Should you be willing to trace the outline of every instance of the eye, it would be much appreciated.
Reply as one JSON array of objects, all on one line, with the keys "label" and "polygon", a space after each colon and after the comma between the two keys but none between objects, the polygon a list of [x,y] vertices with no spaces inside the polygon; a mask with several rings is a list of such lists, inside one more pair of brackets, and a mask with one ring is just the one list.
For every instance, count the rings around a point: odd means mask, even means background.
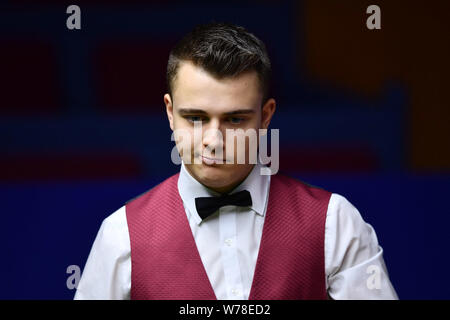
[{"label": "eye", "polygon": [[185,118],[190,122],[195,123],[193,122],[200,121],[204,121],[204,118],[200,116],[186,116]]},{"label": "eye", "polygon": [[233,117],[229,118],[229,121],[233,124],[239,124],[245,120],[245,119],[237,117]]}]

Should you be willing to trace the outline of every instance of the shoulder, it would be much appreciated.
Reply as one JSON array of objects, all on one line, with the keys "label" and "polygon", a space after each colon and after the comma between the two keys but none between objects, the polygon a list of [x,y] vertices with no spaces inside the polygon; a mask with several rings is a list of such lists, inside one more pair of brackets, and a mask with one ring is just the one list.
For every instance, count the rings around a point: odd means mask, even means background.
[{"label": "shoulder", "polygon": [[327,219],[329,223],[330,227],[334,227],[338,232],[342,232],[346,231],[350,235],[363,235],[371,231],[368,227],[369,226],[364,220],[358,209],[345,197],[343,195],[336,193],[332,193],[330,199],[328,208]]},{"label": "shoulder", "polygon": [[125,202],[125,205],[128,205],[132,203],[136,203],[138,199],[140,201],[148,199],[156,195],[164,194],[164,193],[172,191],[177,188],[177,184],[179,175],[179,173],[176,173],[151,188],[140,194]]},{"label": "shoulder", "polygon": [[122,206],[103,220],[99,230],[97,236],[96,242],[98,242],[102,248],[102,250],[109,250],[117,252],[128,251],[128,246],[129,241],[128,234],[128,228],[126,216],[126,207]]},{"label": "shoulder", "polygon": [[317,200],[329,201],[332,192],[329,191],[321,187],[313,185],[309,183],[294,177],[281,173],[279,173],[271,177],[271,184],[273,188],[279,190],[277,191],[292,196],[299,196],[305,198],[309,198]]}]

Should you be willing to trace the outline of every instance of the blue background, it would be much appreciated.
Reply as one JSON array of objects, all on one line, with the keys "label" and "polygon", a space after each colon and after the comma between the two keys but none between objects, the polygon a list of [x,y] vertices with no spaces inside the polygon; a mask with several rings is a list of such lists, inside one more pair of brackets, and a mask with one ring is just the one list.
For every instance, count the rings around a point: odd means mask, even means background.
[{"label": "blue background", "polygon": [[163,105],[164,75],[168,51],[175,42],[195,25],[212,19],[230,21],[245,26],[267,44],[274,70],[273,94],[277,102],[277,110],[270,128],[280,128],[281,170],[304,181],[342,195],[356,206],[365,220],[375,228],[393,285],[401,299],[449,299],[450,280],[446,269],[449,265],[448,243],[450,175],[447,170],[427,171],[414,170],[409,164],[408,122],[411,92],[404,82],[390,79],[377,97],[367,97],[310,79],[304,64],[304,45],[297,21],[302,18],[302,1],[224,2],[212,5],[201,2],[116,1],[114,5],[101,1],[81,1],[82,30],[70,31],[65,27],[67,4],[44,0],[36,4],[24,1],[10,1],[0,6],[0,44],[3,69],[1,84],[0,142],[2,146],[0,163],[1,239],[3,250],[0,266],[0,299],[72,299],[75,292],[66,287],[68,265],[78,265],[83,268],[101,222],[130,199],[144,192],[180,169],[169,160],[173,144]]}]

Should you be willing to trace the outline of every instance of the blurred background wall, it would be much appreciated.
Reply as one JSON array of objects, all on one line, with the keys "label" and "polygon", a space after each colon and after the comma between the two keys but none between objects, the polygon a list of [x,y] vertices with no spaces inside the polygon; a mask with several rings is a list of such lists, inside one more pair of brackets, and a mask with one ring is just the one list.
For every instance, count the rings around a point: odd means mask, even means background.
[{"label": "blurred background wall", "polygon": [[[66,287],[68,265],[83,267],[102,220],[119,208],[128,200],[144,192],[180,169],[170,161],[170,152],[174,146],[164,109],[165,75],[168,53],[174,44],[197,24],[217,20],[243,25],[266,43],[273,66],[272,94],[278,104],[271,127],[280,129],[280,171],[344,196],[358,208],[363,218],[375,228],[392,281],[401,299],[449,299],[447,276],[450,214],[447,199],[450,189],[450,82],[449,1],[404,1],[326,0],[207,1],[82,0],[72,3],[50,0],[25,1],[9,0],[0,4],[0,183],[2,245],[0,299],[72,299],[74,292]],[[68,30],[66,9],[71,3],[81,7],[81,30]],[[381,9],[381,30],[368,30],[366,7],[376,3]]]}]

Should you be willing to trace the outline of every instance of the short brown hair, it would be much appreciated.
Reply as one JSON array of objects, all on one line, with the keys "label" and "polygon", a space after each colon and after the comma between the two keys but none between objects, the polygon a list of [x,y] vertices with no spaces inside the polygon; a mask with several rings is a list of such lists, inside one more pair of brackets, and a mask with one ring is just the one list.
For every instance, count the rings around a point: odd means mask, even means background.
[{"label": "short brown hair", "polygon": [[167,89],[172,98],[173,86],[179,67],[181,61],[190,61],[195,65],[201,67],[209,73],[219,79],[227,77],[234,77],[248,71],[256,71],[260,82],[260,87],[263,94],[263,104],[269,97],[271,70],[271,64],[264,43],[254,35],[241,26],[223,22],[212,22],[196,26],[195,28],[181,39],[170,52],[168,61],[166,79]]}]

